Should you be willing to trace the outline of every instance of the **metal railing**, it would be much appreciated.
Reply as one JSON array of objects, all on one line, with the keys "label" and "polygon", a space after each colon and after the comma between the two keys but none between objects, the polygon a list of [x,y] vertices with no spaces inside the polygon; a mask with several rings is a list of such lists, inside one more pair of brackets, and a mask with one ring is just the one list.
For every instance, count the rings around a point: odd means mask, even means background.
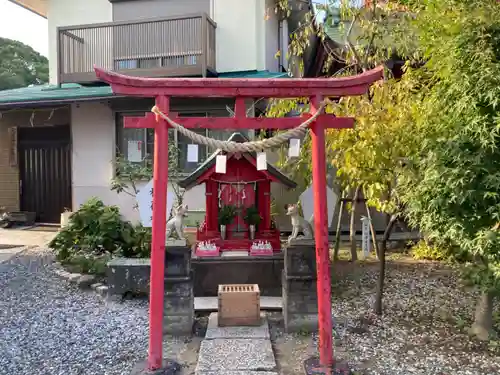
[{"label": "metal railing", "polygon": [[97,81],[93,70],[94,64],[105,69],[138,76],[154,77],[199,75],[206,76],[207,72],[215,72],[216,46],[215,34],[216,24],[205,13],[201,14],[144,20],[84,25],[58,28],[58,75],[60,83],[85,83]]}]

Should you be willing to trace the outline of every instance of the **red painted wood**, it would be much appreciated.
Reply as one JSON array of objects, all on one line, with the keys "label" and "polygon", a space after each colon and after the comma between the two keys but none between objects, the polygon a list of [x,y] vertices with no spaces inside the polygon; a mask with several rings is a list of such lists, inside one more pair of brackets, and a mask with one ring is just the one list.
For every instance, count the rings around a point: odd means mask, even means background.
[{"label": "red painted wood", "polygon": [[217,195],[217,188],[216,183],[211,180],[207,180],[205,184],[206,188],[206,202],[205,221],[207,226],[206,230],[210,231],[215,229],[216,231],[217,225],[214,221],[217,217],[217,211],[214,211],[214,207],[213,203],[214,199]]},{"label": "red painted wood", "polygon": [[[153,181],[152,243],[151,248],[150,305],[150,319],[149,326],[150,330],[149,345],[148,366],[150,370],[155,370],[162,367],[163,320],[164,308],[164,278],[166,215],[166,208],[168,176],[168,129],[165,120],[160,120],[155,128],[154,162]],[[156,104],[164,113],[168,113],[169,109],[169,98],[165,97],[156,97]]]},{"label": "red painted wood", "polygon": [[268,98],[285,98],[306,96],[310,96],[320,92],[323,96],[333,97],[352,96],[365,94],[368,90],[369,85],[359,85],[344,87],[329,87],[318,89],[311,87],[302,88],[298,87],[285,88],[273,87],[249,88],[229,88],[219,87],[213,88],[209,87],[192,89],[188,87],[163,87],[148,87],[138,88],[131,86],[125,86],[114,84],[110,84],[115,94],[139,97],[153,97],[157,95],[176,97],[192,97],[190,98],[203,97],[207,98],[234,97],[239,96],[249,98],[261,97]]},{"label": "red painted wood", "polygon": [[[312,153],[312,169],[314,201],[314,230],[316,250],[317,274],[317,286],[319,321],[319,343],[320,361],[323,366],[333,365],[332,328],[331,305],[331,287],[329,253],[329,244],[328,240],[326,178],[325,130],[314,122],[311,129]],[[311,112],[313,113],[317,110],[320,103],[321,97],[317,96],[311,98]]]},{"label": "red painted wood", "polygon": [[[216,129],[220,130],[229,129],[284,129],[295,128],[312,116],[309,114],[305,114],[300,117],[269,118],[261,117],[257,118],[211,117],[171,117],[171,119],[186,128],[193,129]],[[323,114],[317,117],[316,122],[324,128],[346,129],[346,128],[354,128],[355,118],[335,117],[329,114]],[[152,112],[145,117],[129,116],[124,119],[124,128],[154,128],[156,123],[155,115]]]},{"label": "red painted wood", "polygon": [[154,113],[150,112],[150,113],[145,114],[145,116],[128,116],[124,117],[124,128],[155,128],[155,127],[157,123],[156,115]]},{"label": "red painted wood", "polygon": [[[282,129],[296,127],[304,118],[255,120],[245,118],[243,97],[255,98],[260,97],[271,98],[312,97],[311,115],[318,108],[320,98],[327,96],[345,96],[362,94],[368,91],[370,85],[383,77],[383,67],[379,67],[354,77],[301,79],[252,79],[166,78],[157,79],[125,76],[95,68],[98,78],[110,84],[114,93],[142,97],[157,97],[157,104],[166,114],[169,110],[167,97],[177,96],[192,97],[237,97],[236,118],[207,120],[186,123],[186,125],[217,129],[224,128],[232,129],[239,128],[256,129],[261,128]],[[333,362],[330,273],[329,264],[327,222],[325,127],[342,127],[337,124],[349,121],[352,128],[352,119],[339,119],[335,122],[325,119],[332,116],[321,115],[311,127],[312,146],[315,232],[318,281],[317,287],[319,312],[320,360],[323,366],[330,366]],[[168,133],[166,124],[163,120],[157,123],[154,117],[147,115],[145,120],[126,120],[129,127],[155,127],[155,152],[153,228],[150,311],[150,337],[149,368],[154,369],[161,367],[163,301],[163,290],[166,192],[168,175]],[[279,251],[279,231],[265,231],[259,235],[276,243],[276,251]],[[217,239],[218,231],[204,232],[197,230],[198,239]],[[236,240],[221,241],[229,248],[240,248],[242,239]]]},{"label": "red painted wood", "polygon": [[246,114],[246,109],[245,102],[243,97],[237,97],[235,100],[235,117],[238,119],[243,119],[247,117]]},{"label": "red painted wood", "polygon": [[262,229],[269,230],[270,230],[271,226],[270,224],[271,222],[271,201],[270,196],[271,192],[270,185],[270,181],[267,181],[262,183],[259,187],[259,192],[261,191],[263,192],[259,195],[259,199],[262,199],[263,203],[263,205],[266,209],[266,214],[268,211],[268,214],[264,215],[262,219]]},{"label": "red painted wood", "polygon": [[115,94],[152,97],[160,95],[186,97],[283,97],[299,97],[319,95],[326,96],[340,96],[357,95],[365,93],[370,85],[383,77],[383,68],[382,66],[355,76],[334,78],[319,78],[305,79],[301,78],[279,79],[255,79],[233,78],[229,79],[209,78],[155,78],[131,77],[108,71],[95,67],[96,74],[99,79],[110,84]]},{"label": "red painted wood", "polygon": [[252,181],[264,179],[267,179],[273,182],[280,183],[278,179],[265,170],[266,171],[257,171],[256,166],[257,166],[255,158],[248,154],[243,154],[240,160],[244,159],[254,168],[252,169],[245,168],[245,174],[237,177],[234,173],[240,165],[238,160],[235,159],[235,155],[228,155],[226,164],[227,174],[219,174],[215,172],[215,165],[205,171],[196,181],[196,185],[203,183],[212,178],[219,181],[234,182],[243,181],[242,178],[246,181]]}]

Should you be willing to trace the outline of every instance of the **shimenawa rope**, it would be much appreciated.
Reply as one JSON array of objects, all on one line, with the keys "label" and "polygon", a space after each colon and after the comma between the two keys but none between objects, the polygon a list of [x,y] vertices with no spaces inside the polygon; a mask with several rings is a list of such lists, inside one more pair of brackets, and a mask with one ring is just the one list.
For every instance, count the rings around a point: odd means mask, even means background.
[{"label": "shimenawa rope", "polygon": [[293,138],[299,138],[307,133],[309,125],[320,115],[329,101],[325,100],[321,104],[316,112],[308,119],[295,128],[291,129],[267,139],[257,141],[253,141],[241,143],[232,141],[224,141],[218,140],[198,134],[186,128],[172,120],[166,115],[155,105],[151,111],[165,120],[174,128],[197,144],[205,145],[213,149],[218,149],[230,153],[260,152],[267,149],[275,148],[288,141]]}]

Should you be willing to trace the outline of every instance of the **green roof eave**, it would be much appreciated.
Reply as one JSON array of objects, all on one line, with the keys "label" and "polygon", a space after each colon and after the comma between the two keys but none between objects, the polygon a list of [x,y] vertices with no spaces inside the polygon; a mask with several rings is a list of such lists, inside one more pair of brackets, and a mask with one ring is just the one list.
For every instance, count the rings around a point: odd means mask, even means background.
[{"label": "green roof eave", "polygon": [[0,107],[27,105],[32,105],[54,104],[62,102],[68,102],[84,100],[95,100],[114,96],[110,86],[85,87],[78,84],[62,84],[61,86],[49,85],[43,85],[14,89],[0,91]]},{"label": "green roof eave", "polygon": [[[122,97],[114,95],[110,86],[84,86],[73,83],[58,85],[43,85],[7,90],[0,91],[0,108],[11,107],[17,107],[39,105],[53,105],[61,103],[96,100]],[[288,77],[288,73],[273,73],[266,70],[260,71],[256,70],[250,71],[242,71],[219,73],[218,78],[284,78]]]},{"label": "green roof eave", "polygon": [[267,70],[250,70],[248,71],[244,71],[226,72],[218,74],[218,78],[257,78],[264,79],[269,78],[267,79],[284,78],[289,78],[288,73],[278,72],[270,72]]}]

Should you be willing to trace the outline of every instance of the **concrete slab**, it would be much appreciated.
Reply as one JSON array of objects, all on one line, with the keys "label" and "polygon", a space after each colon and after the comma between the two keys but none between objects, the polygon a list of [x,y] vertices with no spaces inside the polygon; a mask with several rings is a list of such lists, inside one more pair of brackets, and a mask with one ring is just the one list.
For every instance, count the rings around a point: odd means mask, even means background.
[{"label": "concrete slab", "polygon": [[225,251],[221,253],[221,256],[224,257],[247,257],[249,256],[249,252],[245,250],[246,251]]},{"label": "concrete slab", "polygon": [[201,375],[209,371],[216,373],[224,374],[223,370],[227,372],[232,371],[258,371],[261,375],[263,370],[272,372],[276,368],[276,364],[270,339],[214,339],[212,340],[205,340],[201,343],[196,370],[196,375]]},{"label": "concrete slab", "polygon": [[4,245],[0,244],[0,263],[6,262],[19,253],[27,249],[28,248],[24,246]]},{"label": "concrete slab", "polygon": [[[194,305],[195,307],[195,311],[218,311],[218,297],[195,297]],[[282,297],[273,297],[261,296],[260,299],[261,310],[282,310]]]},{"label": "concrete slab", "polygon": [[270,334],[267,319],[263,313],[260,318],[262,322],[261,326],[251,327],[244,326],[230,327],[218,327],[218,313],[210,313],[205,339],[235,339],[239,338],[256,339],[270,339]]},{"label": "concrete slab", "polygon": [[32,246],[45,246],[57,235],[57,231],[51,228],[46,230],[42,229],[37,231],[38,228],[34,227],[26,230],[15,228],[17,229],[0,229],[0,245]]}]

